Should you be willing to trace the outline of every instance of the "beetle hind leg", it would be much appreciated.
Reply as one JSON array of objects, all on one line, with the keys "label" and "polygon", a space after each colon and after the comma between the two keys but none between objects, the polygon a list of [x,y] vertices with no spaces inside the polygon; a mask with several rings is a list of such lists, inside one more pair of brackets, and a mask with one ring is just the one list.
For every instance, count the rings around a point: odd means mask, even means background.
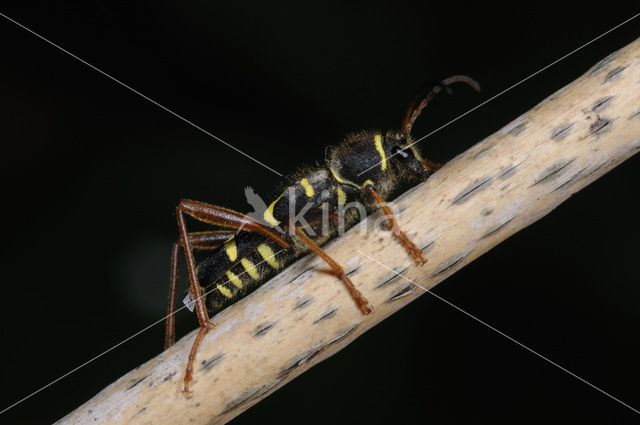
[{"label": "beetle hind leg", "polygon": [[[165,339],[165,343],[164,348],[165,350],[174,344],[175,340],[175,315],[177,304],[177,298],[178,268],[180,253],[180,249],[183,245],[182,241],[178,240],[173,245],[171,258],[170,285],[166,322]],[[204,250],[210,250],[218,248],[223,242],[234,234],[234,232],[227,230],[217,231],[195,232],[188,233],[189,241],[193,249]]]},{"label": "beetle hind leg", "polygon": [[183,394],[187,397],[191,396],[192,392],[189,388],[189,384],[193,381],[193,366],[198,349],[202,340],[206,334],[214,325],[210,323],[208,325],[200,327],[199,331],[193,343],[189,354],[183,382]]}]

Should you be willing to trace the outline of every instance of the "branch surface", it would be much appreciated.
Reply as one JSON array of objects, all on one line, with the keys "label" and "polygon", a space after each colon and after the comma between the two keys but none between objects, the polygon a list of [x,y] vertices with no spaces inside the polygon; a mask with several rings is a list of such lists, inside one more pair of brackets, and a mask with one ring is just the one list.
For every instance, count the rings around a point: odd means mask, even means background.
[{"label": "branch surface", "polygon": [[430,260],[424,267],[416,267],[406,253],[380,226],[379,214],[371,216],[325,247],[327,252],[343,265],[356,285],[374,306],[373,314],[362,316],[338,279],[319,270],[326,268],[320,259],[311,255],[299,260],[244,299],[211,319],[216,327],[205,336],[196,359],[192,398],[182,396],[182,381],[187,358],[196,330],[166,351],[116,381],[57,423],[66,424],[164,424],[185,423],[206,424],[227,422],[314,365],[341,350],[360,335],[431,288],[508,237],[546,215],[572,195],[640,150],[640,39],[595,64],[585,75],[552,95],[507,126],[452,160],[430,179],[395,200],[400,225]]}]

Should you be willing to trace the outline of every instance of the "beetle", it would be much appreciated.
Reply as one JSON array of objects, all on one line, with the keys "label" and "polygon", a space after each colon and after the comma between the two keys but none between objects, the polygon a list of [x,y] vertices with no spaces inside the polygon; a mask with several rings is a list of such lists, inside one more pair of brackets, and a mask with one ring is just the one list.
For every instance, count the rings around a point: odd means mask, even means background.
[{"label": "beetle", "polygon": [[[322,250],[321,245],[332,238],[341,230],[355,224],[359,216],[353,206],[362,204],[367,212],[379,207],[383,210],[393,236],[417,265],[424,265],[427,261],[422,252],[401,229],[391,209],[384,201],[400,185],[426,180],[430,174],[438,170],[442,165],[422,158],[411,136],[411,128],[423,109],[436,94],[454,83],[463,82],[480,91],[479,83],[467,76],[456,75],[428,87],[418,94],[407,110],[400,130],[383,133],[379,131],[362,131],[351,135],[330,151],[324,166],[303,170],[291,176],[281,194],[255,217],[216,205],[183,198],[175,209],[180,235],[172,249],[170,289],[165,342],[165,350],[175,342],[175,318],[179,259],[181,249],[185,253],[190,285],[185,304],[196,311],[200,328],[189,355],[185,373],[183,394],[190,394],[189,385],[193,378],[193,365],[200,342],[212,325],[209,318],[257,288],[270,276],[295,259],[311,251],[319,256],[329,265],[331,273],[341,280],[356,305],[363,315],[369,314],[373,308],[363,294],[358,290],[339,263]],[[215,230],[189,233],[185,219],[187,215],[197,220],[221,228]],[[210,254],[197,265],[193,250],[208,250]]]}]

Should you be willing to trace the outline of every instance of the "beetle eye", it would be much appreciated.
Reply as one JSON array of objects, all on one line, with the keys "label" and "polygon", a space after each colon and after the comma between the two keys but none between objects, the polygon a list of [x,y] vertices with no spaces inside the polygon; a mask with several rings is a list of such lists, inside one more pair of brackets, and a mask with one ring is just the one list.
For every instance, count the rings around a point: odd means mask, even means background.
[{"label": "beetle eye", "polygon": [[397,154],[401,155],[405,159],[409,157],[409,154],[398,146],[394,146],[392,149],[392,155],[396,155]]}]

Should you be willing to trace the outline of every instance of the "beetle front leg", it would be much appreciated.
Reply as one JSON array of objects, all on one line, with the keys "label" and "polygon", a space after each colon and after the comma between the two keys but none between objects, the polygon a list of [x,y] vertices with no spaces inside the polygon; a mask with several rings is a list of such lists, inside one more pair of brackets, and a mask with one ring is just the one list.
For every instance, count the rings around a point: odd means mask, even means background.
[{"label": "beetle front leg", "polygon": [[367,189],[375,199],[384,212],[391,227],[391,231],[393,235],[413,259],[417,265],[421,266],[425,264],[427,261],[422,252],[398,226],[396,218],[392,211],[389,207],[382,199],[372,186],[368,186]]}]

